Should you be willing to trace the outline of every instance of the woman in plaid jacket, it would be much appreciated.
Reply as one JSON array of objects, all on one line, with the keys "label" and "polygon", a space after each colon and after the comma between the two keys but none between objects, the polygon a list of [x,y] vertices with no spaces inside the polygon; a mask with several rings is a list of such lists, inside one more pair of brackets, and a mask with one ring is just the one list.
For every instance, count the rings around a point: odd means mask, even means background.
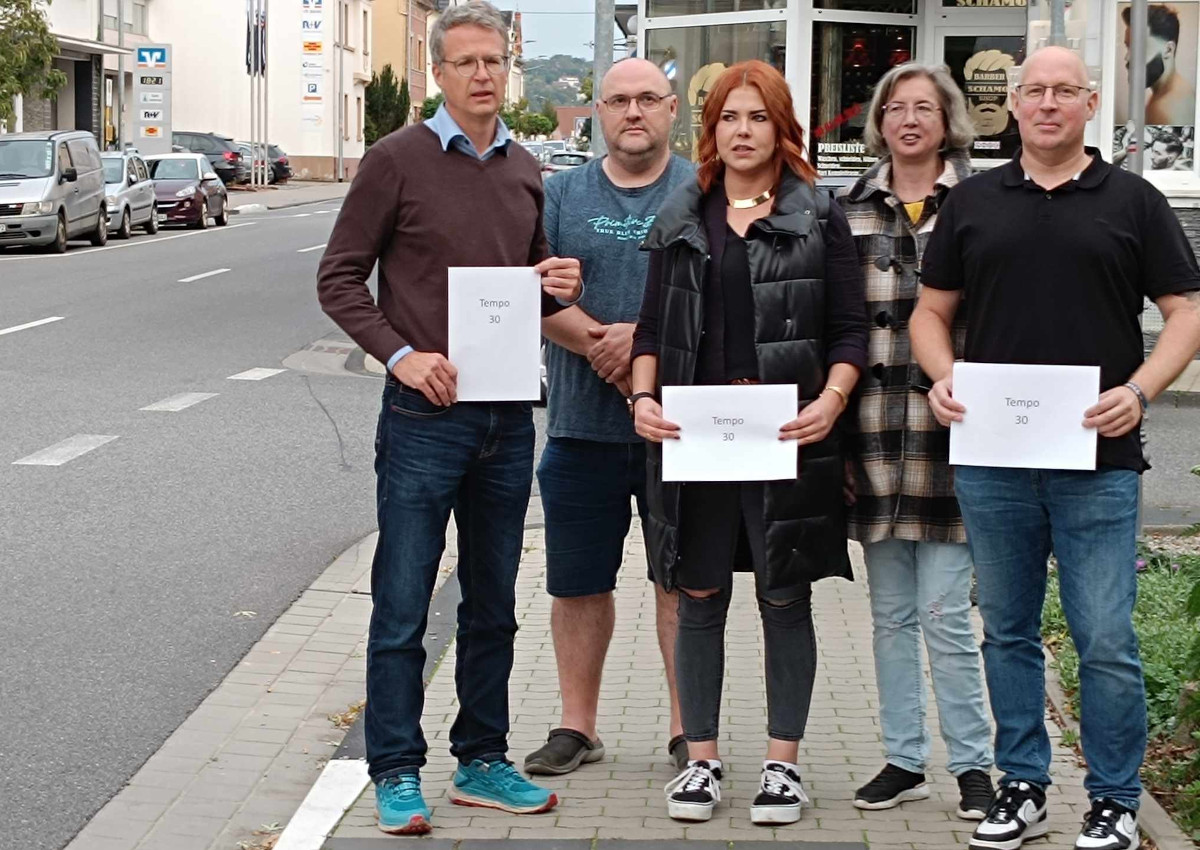
[{"label": "woman in plaid jacket", "polygon": [[[928,652],[942,733],[949,753],[948,770],[957,778],[960,794],[959,817],[982,820],[990,804],[992,754],[980,674],[979,653],[970,622],[971,563],[948,460],[949,432],[935,421],[923,394],[930,383],[911,355],[907,323],[916,301],[921,254],[934,227],[938,207],[952,187],[971,173],[967,152],[975,135],[961,94],[946,69],[910,63],[893,68],[878,84],[870,108],[864,141],[879,160],[854,185],[838,194],[853,232],[865,276],[870,327],[868,369],[860,383],[856,416],[843,417],[856,432],[847,466],[850,536],[864,545],[874,623],[874,650],[886,763],[882,772],[856,792],[854,804],[861,809],[883,809],[931,796],[924,774],[931,753],[920,646],[922,632]],[[964,333],[956,327],[956,350],[961,353]]]}]

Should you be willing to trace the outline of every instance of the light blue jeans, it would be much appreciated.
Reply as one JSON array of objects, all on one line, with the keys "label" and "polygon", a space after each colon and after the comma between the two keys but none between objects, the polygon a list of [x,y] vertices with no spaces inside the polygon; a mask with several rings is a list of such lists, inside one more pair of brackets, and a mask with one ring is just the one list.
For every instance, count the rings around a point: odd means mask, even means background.
[{"label": "light blue jeans", "polygon": [[926,695],[921,656],[922,633],[929,657],[942,737],[948,747],[948,771],[956,776],[974,768],[987,771],[992,767],[991,732],[985,708],[978,647],[970,623],[971,559],[966,544],[919,542],[891,539],[864,546],[874,627],[873,647],[880,704],[880,717],[886,762],[911,772],[923,773],[930,757],[931,737],[926,722]]}]

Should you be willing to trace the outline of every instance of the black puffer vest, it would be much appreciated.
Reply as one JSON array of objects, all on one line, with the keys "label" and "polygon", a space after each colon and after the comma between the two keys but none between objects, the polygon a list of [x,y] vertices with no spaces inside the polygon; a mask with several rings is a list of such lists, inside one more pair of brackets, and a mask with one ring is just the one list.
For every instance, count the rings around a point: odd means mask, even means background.
[{"label": "black puffer vest", "polygon": [[[814,400],[825,386],[825,228],[831,199],[785,169],[772,215],[754,222],[746,235],[755,313],[754,339],[761,383],[799,383],[798,410]],[[763,482],[767,590],[780,590],[834,575],[851,579],[842,488],[844,474],[840,438],[837,426],[825,441],[800,448],[797,480]],[[662,252],[658,331],[658,387],[694,384],[704,316],[703,289],[709,261],[708,238],[703,218],[704,199],[696,182],[679,187],[664,204],[642,249]],[[678,559],[682,484],[662,481],[661,445],[651,443],[648,455],[648,517],[645,530],[649,562],[659,584],[673,589]]]}]

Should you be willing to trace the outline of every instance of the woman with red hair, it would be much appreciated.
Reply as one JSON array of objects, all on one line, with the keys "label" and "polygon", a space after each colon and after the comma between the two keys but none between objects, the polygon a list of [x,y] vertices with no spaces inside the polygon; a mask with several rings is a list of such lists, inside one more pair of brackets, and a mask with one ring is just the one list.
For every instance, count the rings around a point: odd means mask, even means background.
[{"label": "woman with red hair", "polygon": [[[817,660],[811,608],[811,582],[829,576],[851,577],[845,530],[842,447],[835,426],[866,363],[867,328],[862,274],[846,216],[826,192],[816,189],[787,82],[772,66],[756,61],[732,65],[717,81],[704,102],[697,181],[680,187],[664,204],[643,247],[652,252],[643,305],[634,339],[631,408],[638,434],[649,441],[647,550],[656,580],[667,590],[680,589],[676,671],[689,765],[666,789],[669,816],[681,820],[708,820],[720,798],[721,763],[717,740],[724,667],[724,635],[734,570],[753,572],[764,631],[769,738],[758,792],[751,805],[751,821],[765,825],[797,822],[806,798],[796,761],[807,720]],[[780,438],[801,443],[796,480],[682,484],[662,481],[661,441],[688,438],[663,417],[659,392],[665,386],[731,384],[798,384],[797,417],[780,425]]]}]

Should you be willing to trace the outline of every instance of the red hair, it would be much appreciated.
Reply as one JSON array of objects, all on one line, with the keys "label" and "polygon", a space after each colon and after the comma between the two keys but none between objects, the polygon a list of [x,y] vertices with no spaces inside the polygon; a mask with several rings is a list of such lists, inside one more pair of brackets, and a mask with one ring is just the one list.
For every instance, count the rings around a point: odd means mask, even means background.
[{"label": "red hair", "polygon": [[701,190],[707,193],[724,172],[724,164],[718,155],[716,143],[716,129],[727,98],[734,89],[744,86],[752,86],[758,90],[766,107],[768,117],[776,129],[778,146],[773,157],[777,186],[785,164],[800,178],[811,184],[815,182],[817,175],[815,168],[806,160],[803,129],[797,120],[790,88],[782,74],[769,64],[760,60],[751,60],[734,64],[720,75],[704,100],[701,118],[702,127],[698,148],[698,179]]}]

